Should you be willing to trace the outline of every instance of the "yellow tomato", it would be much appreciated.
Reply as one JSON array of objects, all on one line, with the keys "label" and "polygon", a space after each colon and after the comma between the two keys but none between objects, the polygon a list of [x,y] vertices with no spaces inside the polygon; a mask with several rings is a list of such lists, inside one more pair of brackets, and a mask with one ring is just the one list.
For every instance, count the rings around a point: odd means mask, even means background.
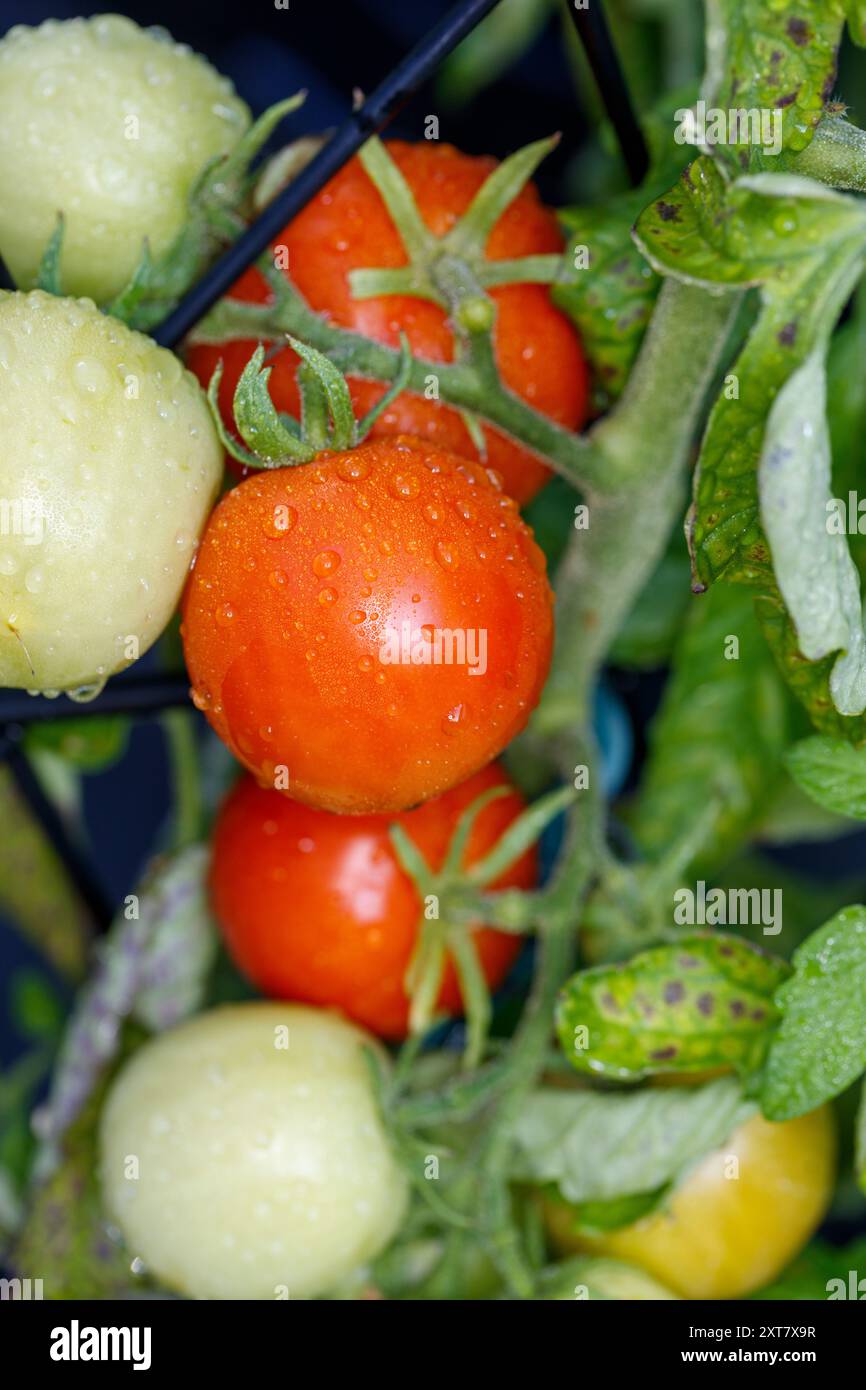
[{"label": "yellow tomato", "polygon": [[575,1233],[573,1209],[564,1201],[546,1200],[544,1206],[548,1232],[555,1247],[568,1251],[590,1251],[637,1264],[683,1297],[702,1300],[742,1297],[770,1282],[807,1241],[825,1213],[833,1186],[836,1150],[835,1130],[831,1110],[826,1106],[810,1114],[778,1125],[756,1116],[743,1124],[723,1147],[704,1158],[679,1185],[662,1208],[630,1226],[598,1236]]}]

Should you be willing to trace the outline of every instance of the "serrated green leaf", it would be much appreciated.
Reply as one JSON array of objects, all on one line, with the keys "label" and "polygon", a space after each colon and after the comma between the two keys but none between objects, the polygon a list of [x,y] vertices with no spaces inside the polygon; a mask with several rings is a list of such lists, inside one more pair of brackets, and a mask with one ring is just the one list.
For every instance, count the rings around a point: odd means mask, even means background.
[{"label": "serrated green leaf", "polygon": [[[552,286],[552,299],[570,317],[579,330],[593,376],[594,404],[599,411],[605,409],[620,396],[638,351],[658,293],[659,279],[631,240],[631,227],[646,203],[646,194],[628,194],[602,206],[564,209],[558,214],[569,238],[562,262],[563,281]],[[575,267],[575,256],[584,246],[589,252],[589,265],[582,268]]]},{"label": "serrated green leaf", "polygon": [[755,612],[776,663],[788,687],[806,710],[815,729],[830,736],[845,738],[857,746],[866,740],[866,716],[855,717],[843,716],[835,709],[830,692],[830,679],[836,658],[835,654],[814,662],[808,661],[799,648],[796,629],[778,592],[756,596]]},{"label": "serrated green leaf", "polygon": [[819,805],[838,814],[858,820],[866,820],[866,748],[856,749],[846,741],[818,735],[798,742],[787,751],[784,758],[786,768],[799,786]]},{"label": "serrated green leaf", "polygon": [[772,995],[790,970],[786,963],[731,935],[707,932],[683,937],[679,944],[644,950],[625,965],[599,967],[576,974],[563,989],[556,1012],[556,1030],[565,1055],[578,1071],[622,1080],[637,1079],[654,1073],[691,1072],[727,1065],[744,1074],[756,1069],[762,1059],[778,1013]]},{"label": "serrated green leaf", "polygon": [[[844,12],[837,0],[753,0],[707,0],[707,50],[710,58],[703,96],[711,108],[780,111],[782,149],[795,151],[806,147],[832,93]],[[733,169],[772,167],[774,156],[760,145],[741,140],[734,144],[716,144],[716,157]]]},{"label": "serrated green leaf", "polygon": [[[641,1214],[621,1201],[658,1193],[700,1159],[720,1145],[757,1107],[744,1099],[739,1084],[731,1078],[721,1078],[705,1085],[690,1087],[648,1087],[624,1093],[542,1088],[528,1096],[511,1132],[514,1143],[513,1176],[519,1181],[554,1185],[564,1199],[582,1208],[575,1215],[585,1225],[587,1215],[608,1216],[608,1224],[626,1224]],[[618,1220],[612,1205],[605,1214],[599,1204],[619,1203],[622,1220]]]},{"label": "serrated green leaf", "polygon": [[[759,819],[774,790],[787,735],[788,720],[785,697],[756,620],[750,594],[743,589],[721,586],[693,599],[674,653],[674,668],[651,730],[649,755],[629,820],[639,844],[649,857],[656,860],[686,836],[714,796],[719,809],[697,860],[701,873],[711,872],[739,846]],[[739,643],[733,656],[732,637]]]},{"label": "serrated green leaf", "polygon": [[808,938],[793,956],[794,975],[779,988],[775,1000],[782,1020],[769,1048],[761,1092],[761,1107],[768,1118],[779,1122],[808,1112],[844,1091],[866,1067],[866,908],[858,905],[843,909]]}]

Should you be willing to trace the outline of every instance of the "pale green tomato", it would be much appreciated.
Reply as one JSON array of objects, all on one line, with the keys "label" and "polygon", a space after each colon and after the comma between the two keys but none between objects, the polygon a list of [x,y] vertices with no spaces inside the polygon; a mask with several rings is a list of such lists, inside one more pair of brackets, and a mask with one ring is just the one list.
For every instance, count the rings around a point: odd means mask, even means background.
[{"label": "pale green tomato", "polygon": [[138,658],[160,635],[173,613],[222,476],[222,454],[204,394],[173,354],[97,310],[90,301],[63,299],[37,292],[0,295],[0,685],[42,691],[97,688],[112,674]]},{"label": "pale green tomato", "polygon": [[11,29],[0,46],[0,250],[20,288],[32,287],[44,249],[54,230],[59,209],[66,219],[61,275],[64,292],[106,302],[124,287],[140,259],[145,235],[155,256],[173,241],[184,224],[189,191],[208,161],[234,147],[249,123],[249,112],[228,81],[189,48],[175,43],[164,31],[143,30],[126,17],[109,15]]},{"label": "pale green tomato", "polygon": [[147,1043],[124,1068],[109,1094],[101,1124],[101,1169],[106,1211],[123,1233],[129,1250],[163,1285],[193,1297],[216,1299],[271,1299],[311,1297],[330,1291],[377,1254],[397,1230],[406,1208],[406,1180],[391,1154],[375,1100],[363,1048],[378,1048],[364,1031],[321,1009],[263,1002],[219,1007]]}]

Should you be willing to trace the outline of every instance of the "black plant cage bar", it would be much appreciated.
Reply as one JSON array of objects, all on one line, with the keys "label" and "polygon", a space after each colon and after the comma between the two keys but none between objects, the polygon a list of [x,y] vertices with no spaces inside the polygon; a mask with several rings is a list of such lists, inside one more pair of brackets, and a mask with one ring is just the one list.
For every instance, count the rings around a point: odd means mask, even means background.
[{"label": "black plant cage bar", "polygon": [[[246,269],[373,133],[382,130],[437,68],[443,59],[495,8],[499,0],[463,0],[448,11],[365,100],[358,102],[350,116],[298,175],[191,288],[152,335],[162,346],[175,347]],[[66,704],[14,690],[0,690],[0,758],[12,774],[19,791],[54,850],[99,932],[106,930],[114,914],[92,859],[73,835],[34,772],[23,746],[27,726],[50,721],[119,715],[146,717],[174,708],[192,708],[186,673],[117,676],[97,698],[85,704]],[[615,132],[631,182],[638,185],[648,166],[648,154],[600,0],[578,9],[576,0],[563,0],[579,36],[605,108]],[[0,259],[0,288],[15,288],[6,268]]]}]

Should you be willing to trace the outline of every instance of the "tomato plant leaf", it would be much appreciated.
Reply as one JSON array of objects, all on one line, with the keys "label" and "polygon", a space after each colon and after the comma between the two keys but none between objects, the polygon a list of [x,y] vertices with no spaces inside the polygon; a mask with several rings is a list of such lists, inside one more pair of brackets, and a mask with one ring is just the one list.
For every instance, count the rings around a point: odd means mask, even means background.
[{"label": "tomato plant leaf", "polygon": [[785,766],[798,785],[819,805],[833,812],[859,820],[866,820],[866,748],[856,749],[846,741],[823,735],[815,735],[793,745],[784,756]]},{"label": "tomato plant leaf", "polygon": [[[836,75],[837,50],[841,36],[843,10],[838,0],[790,0],[769,5],[763,0],[709,0],[707,11],[707,51],[710,59],[703,93],[709,106],[729,110],[775,112],[781,119],[781,148],[797,151],[807,145],[831,95]],[[755,139],[751,124],[732,133],[739,137],[734,142],[715,145],[717,157],[735,169],[771,167],[775,156]]]},{"label": "tomato plant leaf", "polygon": [[816,931],[796,951],[793,958],[794,975],[778,989],[775,1002],[782,1019],[768,1052],[761,1092],[761,1107],[767,1118],[779,1122],[808,1112],[845,1090],[866,1067],[866,908],[856,905],[844,909]]},{"label": "tomato plant leaf", "polygon": [[631,193],[602,206],[562,209],[558,214],[569,238],[562,262],[562,281],[552,286],[553,301],[568,314],[580,332],[593,377],[595,409],[602,411],[620,396],[635,359],[652,312],[660,280],[631,240],[631,227],[647,201],[644,193]]},{"label": "tomato plant leaf", "polygon": [[578,1071],[621,1080],[640,1078],[654,1073],[687,1072],[728,1065],[745,1074],[760,1065],[778,1012],[772,996],[789,971],[787,964],[739,938],[713,931],[684,936],[678,943],[645,950],[624,965],[602,966],[577,973],[564,987],[557,1007],[556,1028],[563,1051]]},{"label": "tomato plant leaf", "polygon": [[[683,1171],[724,1142],[757,1107],[744,1099],[740,1086],[731,1078],[722,1078],[704,1085],[691,1087],[649,1087],[624,1093],[541,1088],[528,1097],[511,1131],[514,1144],[513,1175],[517,1180],[555,1185],[562,1197],[573,1204],[610,1203],[641,1194],[654,1194],[676,1180]],[[635,1219],[634,1212],[623,1211],[624,1220]],[[588,1215],[585,1210],[577,1215],[581,1221]],[[608,1214],[618,1225],[615,1214],[612,1208]]]},{"label": "tomato plant leaf", "polygon": [[658,859],[671,844],[683,839],[715,795],[719,810],[698,860],[702,872],[710,872],[734,852],[758,820],[774,789],[786,741],[788,720],[785,695],[755,617],[751,593],[741,588],[719,586],[692,602],[673,656],[673,671],[651,730],[649,755],[629,820],[640,846],[651,859]]},{"label": "tomato plant leaf", "polygon": [[799,650],[812,662],[839,651],[831,671],[829,685],[835,707],[844,715],[859,715],[866,707],[866,638],[863,627],[859,578],[844,535],[830,526],[830,443],[826,420],[826,376],[823,355],[815,352],[788,380],[771,408],[758,475],[762,519],[773,554],[776,580],[797,632]]}]

